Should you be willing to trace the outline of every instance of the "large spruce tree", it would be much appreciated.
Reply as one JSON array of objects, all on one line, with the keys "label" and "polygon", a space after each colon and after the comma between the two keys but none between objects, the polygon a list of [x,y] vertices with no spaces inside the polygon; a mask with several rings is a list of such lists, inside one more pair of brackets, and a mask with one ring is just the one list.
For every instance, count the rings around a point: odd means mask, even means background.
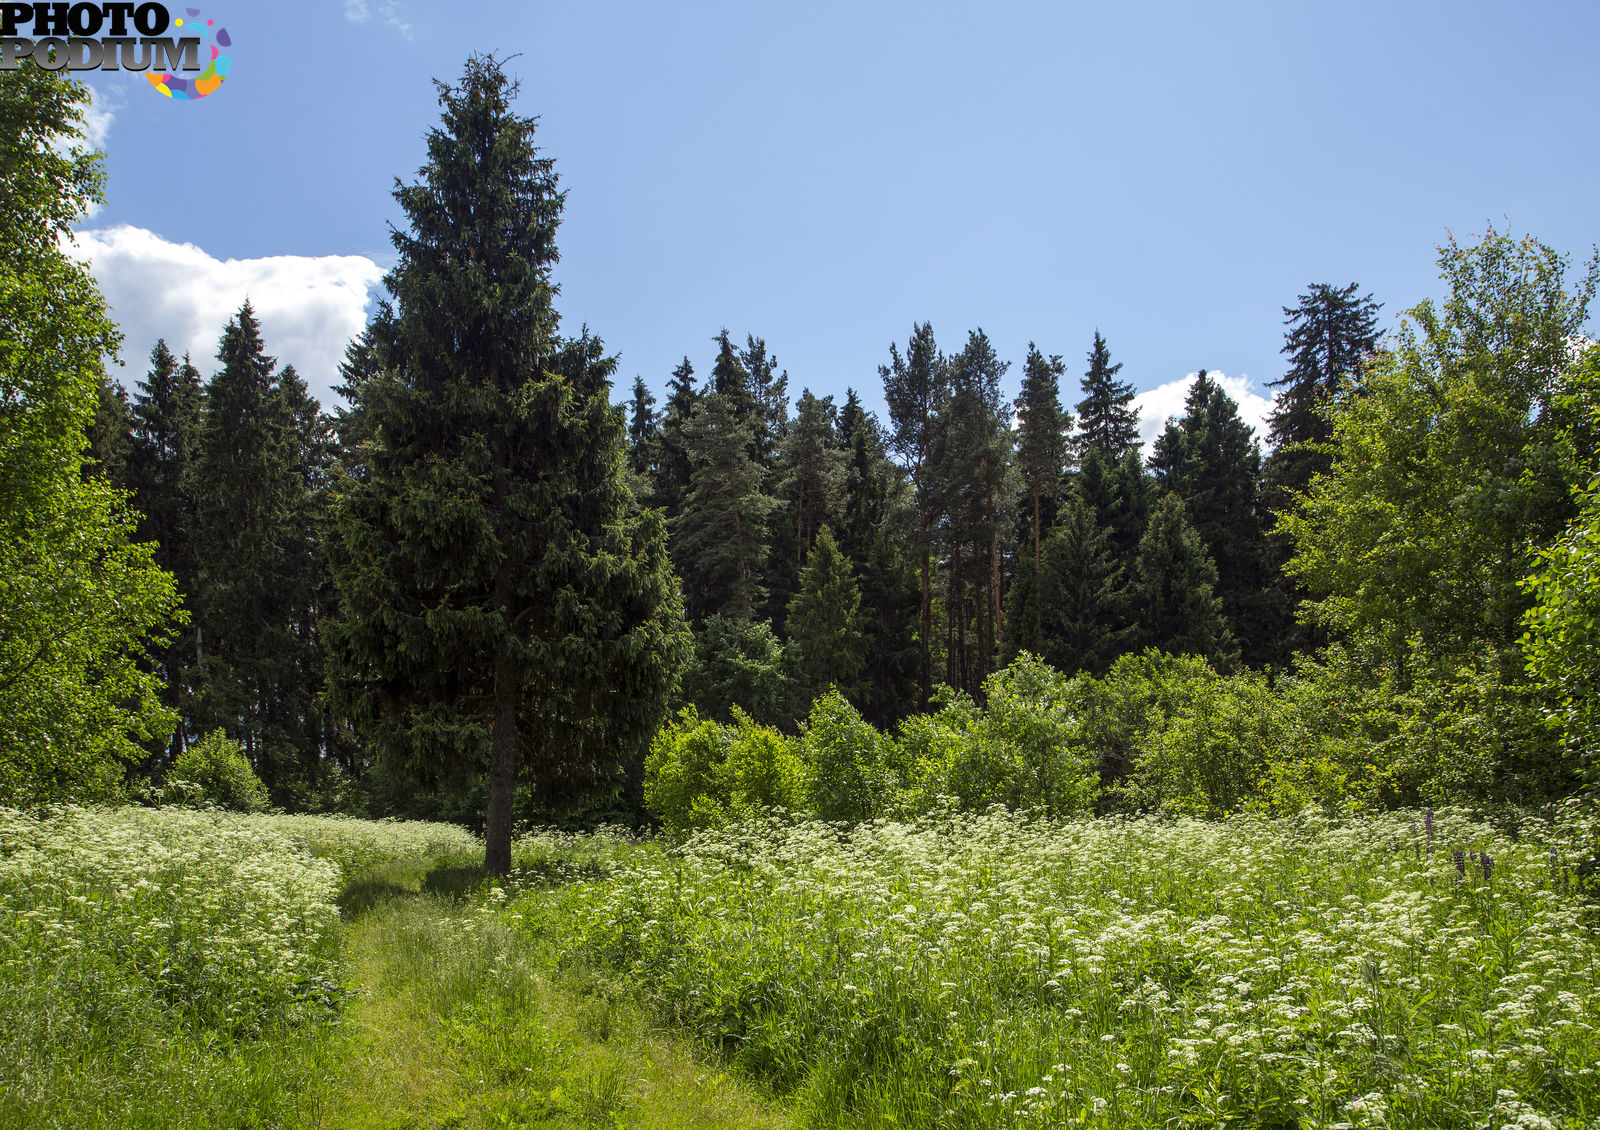
[{"label": "large spruce tree", "polygon": [[1183,498],[1187,515],[1215,565],[1217,574],[1215,588],[1231,631],[1242,647],[1244,660],[1253,665],[1281,657],[1278,640],[1289,624],[1272,612],[1274,606],[1265,590],[1270,565],[1260,497],[1261,459],[1251,428],[1239,416],[1236,403],[1205,370],[1201,370],[1187,393],[1183,416],[1169,421],[1153,446],[1150,465],[1161,488]]},{"label": "large spruce tree", "polygon": [[289,803],[314,773],[322,752],[315,691],[324,682],[317,619],[323,564],[314,497],[330,453],[323,444],[319,408],[290,366],[280,372],[266,348],[252,306],[247,302],[223,332],[217,356],[222,366],[205,386],[203,419],[194,469],[198,686],[193,721],[196,729],[223,728],[240,741],[278,804]]},{"label": "large spruce tree", "polygon": [[1103,337],[1096,330],[1092,347],[1088,357],[1089,367],[1081,381],[1084,398],[1077,404],[1078,424],[1077,446],[1081,457],[1089,448],[1098,448],[1110,462],[1119,462],[1127,453],[1137,450],[1139,442],[1137,411],[1131,407],[1135,394],[1132,384],[1115,379],[1123,365],[1111,363],[1109,350]]},{"label": "large spruce tree", "polygon": [[438,84],[443,124],[431,132],[420,180],[395,191],[409,226],[393,236],[399,260],[385,282],[395,301],[378,318],[383,370],[357,393],[365,423],[367,480],[342,482],[339,582],[345,617],[336,632],[341,700],[393,756],[425,780],[487,776],[486,865],[497,875],[509,870],[513,797],[523,767],[545,805],[597,788],[617,787],[661,719],[689,648],[659,515],[631,508],[624,479],[623,421],[608,399],[614,364],[594,338],[561,339],[550,274],[557,257],[554,235],[563,201],[553,166],[533,145],[534,121],[511,112],[515,85],[495,59],[474,56],[459,84]]},{"label": "large spruce tree", "polygon": [[821,529],[807,565],[800,573],[800,590],[789,606],[785,658],[790,669],[798,714],[807,713],[812,702],[834,685],[852,701],[859,696],[858,682],[867,664],[867,642],[860,619],[860,594],[850,562],[840,551],[828,527]]},{"label": "large spruce tree", "polygon": [[1187,518],[1183,500],[1169,491],[1155,506],[1136,558],[1128,592],[1129,606],[1141,644],[1173,653],[1199,655],[1221,669],[1231,669],[1238,657],[1238,647],[1224,620],[1222,602],[1214,593],[1217,571],[1201,539]]},{"label": "large spruce tree", "polygon": [[[196,652],[198,569],[194,546],[195,530],[194,480],[201,433],[202,388],[200,374],[186,357],[180,364],[162,338],[152,349],[147,377],[139,383],[131,408],[133,422],[129,469],[130,490],[140,515],[139,538],[154,543],[156,562],[173,575],[189,612],[189,619],[157,653],[158,671],[166,688],[162,699],[187,719],[192,713],[188,699],[197,663]],[[187,727],[181,723],[174,733],[170,754],[175,757],[187,742]]]}]

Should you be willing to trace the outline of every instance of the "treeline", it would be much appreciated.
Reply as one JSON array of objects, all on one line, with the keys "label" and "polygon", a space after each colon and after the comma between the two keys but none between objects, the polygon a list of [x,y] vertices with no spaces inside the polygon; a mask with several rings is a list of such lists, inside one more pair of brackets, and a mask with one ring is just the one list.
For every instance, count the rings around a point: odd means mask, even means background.
[{"label": "treeline", "polygon": [[[1072,411],[1063,357],[1029,346],[1015,399],[1004,391],[1009,367],[980,329],[951,350],[923,323],[878,366],[888,419],[803,389],[798,397],[763,339],[720,333],[703,383],[685,357],[659,410],[642,378],[625,406],[610,403],[615,365],[597,338],[561,336],[550,274],[563,195],[496,60],[472,58],[460,86],[440,85],[443,119],[418,180],[395,193],[409,219],[379,312],[341,366],[343,410],[326,414],[291,367],[277,368],[248,303],[223,331],[210,376],[160,343],[131,395],[106,381],[98,360],[117,342],[92,278],[59,250],[59,236],[99,193],[98,158],[80,150],[82,88],[29,67],[0,78],[0,96],[23,132],[7,149],[1,209],[22,241],[0,257],[0,443],[9,471],[0,491],[0,797],[30,802],[101,794],[119,763],[151,782],[217,730],[239,744],[275,804],[486,820],[492,869],[508,866],[513,792],[525,820],[600,802],[625,819],[643,802],[645,750],[671,705],[812,742],[818,701],[899,745],[962,702],[981,715],[1020,670],[1115,686],[1133,656],[1177,656],[1222,678],[1226,692],[1200,694],[1193,734],[1223,733],[1208,715],[1320,718],[1294,731],[1310,799],[1346,795],[1318,765],[1345,766],[1368,801],[1568,795],[1592,763],[1595,671],[1600,671],[1600,516],[1591,482],[1600,463],[1600,352],[1584,334],[1600,259],[1570,288],[1565,255],[1491,230],[1475,245],[1442,248],[1445,301],[1413,306],[1390,339],[1378,339],[1375,303],[1355,286],[1314,285],[1286,310],[1286,371],[1263,449],[1226,393],[1204,372],[1148,452],[1141,451],[1129,384],[1099,333],[1088,346]],[[1138,797],[1160,750],[1144,746],[1093,762],[1095,797]],[[942,789],[902,764],[897,789]]]},{"label": "treeline", "polygon": [[724,330],[703,385],[688,357],[674,370],[661,411],[641,377],[627,408],[635,495],[667,515],[672,555],[696,630],[696,661],[687,675],[687,699],[723,718],[735,703],[758,721],[791,725],[827,687],[836,686],[873,722],[885,727],[926,706],[940,683],[980,696],[985,679],[1026,650],[1065,671],[1102,674],[1118,656],[1151,647],[1202,656],[1220,668],[1282,666],[1301,641],[1273,511],[1328,461],[1309,446],[1327,440],[1328,422],[1315,411],[1377,346],[1376,305],[1352,286],[1314,286],[1288,311],[1290,369],[1271,426],[1268,458],[1227,393],[1203,370],[1191,386],[1182,416],[1169,421],[1147,459],[1141,449],[1132,388],[1098,332],[1088,352],[1075,413],[1061,404],[1067,363],[1030,345],[1015,400],[1002,390],[1009,367],[979,329],[955,352],[941,350],[930,325],[920,323],[879,369],[889,420],[876,419],[852,388],[841,404],[803,389],[790,410],[787,379],[763,340],[750,334],[741,349]]},{"label": "treeline", "polygon": [[[636,506],[661,511],[695,644],[678,700],[725,724],[737,717],[793,734],[830,688],[883,732],[958,692],[982,707],[995,676],[1029,653],[1064,675],[1106,676],[1122,657],[1151,652],[1194,657],[1253,688],[1316,670],[1323,699],[1335,670],[1350,701],[1431,703],[1411,713],[1501,751],[1473,768],[1438,766],[1390,792],[1415,797],[1448,777],[1461,793],[1554,794],[1569,786],[1575,765],[1537,715],[1553,708],[1527,677],[1523,634],[1536,548],[1552,545],[1577,512],[1573,492],[1592,470],[1592,350],[1550,354],[1549,340],[1575,340],[1587,294],[1562,291],[1559,256],[1491,233],[1482,246],[1451,260],[1460,288],[1490,267],[1501,276],[1475,309],[1417,307],[1428,340],[1405,328],[1396,346],[1380,347],[1376,303],[1354,286],[1314,285],[1286,310],[1285,369],[1264,452],[1232,399],[1203,371],[1147,456],[1141,449],[1131,387],[1098,332],[1087,350],[1074,411],[1062,407],[1065,360],[1030,346],[1015,400],[1001,392],[1007,368],[980,329],[947,354],[924,323],[879,368],[890,419],[880,422],[851,389],[840,405],[805,388],[791,401],[787,376],[762,338],[720,333],[703,383],[687,357],[673,372],[661,410],[641,378],[626,406],[628,478]],[[368,764],[353,727],[327,706],[320,625],[334,603],[325,550],[330,493],[340,473],[359,475],[364,438],[352,413],[323,414],[291,367],[275,369],[248,304],[224,331],[210,381],[159,343],[131,402],[106,385],[93,436],[94,469],[128,490],[159,562],[177,577],[191,619],[159,654],[168,702],[184,719],[163,758],[215,727],[237,737],[279,804],[337,806]],[[1503,359],[1498,388],[1485,386],[1484,355],[1440,356],[1464,330],[1492,324],[1546,353],[1542,370]],[[373,376],[371,333],[350,347],[343,373],[347,389]],[[1124,780],[1132,759],[1101,765],[1107,787]],[[1543,324],[1525,321],[1542,301]]]}]

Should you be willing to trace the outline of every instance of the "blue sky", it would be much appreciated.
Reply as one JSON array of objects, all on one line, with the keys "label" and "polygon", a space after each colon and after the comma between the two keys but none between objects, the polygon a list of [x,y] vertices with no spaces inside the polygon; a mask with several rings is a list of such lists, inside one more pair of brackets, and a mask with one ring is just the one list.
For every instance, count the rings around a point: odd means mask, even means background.
[{"label": "blue sky", "polygon": [[85,223],[82,241],[128,335],[124,381],[136,380],[158,332],[191,349],[207,375],[223,321],[248,292],[261,313],[268,347],[326,395],[336,361],[389,257],[394,178],[413,179],[438,110],[431,77],[454,79],[471,51],[504,55],[570,195],[560,236],[559,307],[570,332],[585,322],[621,355],[618,398],[638,373],[657,391],[685,353],[704,375],[718,329],[762,335],[799,388],[842,397],[848,385],[882,408],[876,368],[921,319],[953,350],[980,325],[1009,360],[1014,391],[1028,342],[1067,358],[1069,405],[1096,327],[1145,399],[1152,420],[1181,406],[1182,381],[1200,367],[1219,370],[1258,416],[1264,383],[1281,375],[1282,309],[1312,282],[1358,283],[1394,315],[1438,290],[1435,244],[1506,224],[1583,259],[1600,236],[1595,205],[1600,5],[1449,3],[744,4],[319,2],[235,3],[201,7],[233,34],[233,73],[203,102],[172,103],[130,74],[93,74],[108,171],[109,205]]}]

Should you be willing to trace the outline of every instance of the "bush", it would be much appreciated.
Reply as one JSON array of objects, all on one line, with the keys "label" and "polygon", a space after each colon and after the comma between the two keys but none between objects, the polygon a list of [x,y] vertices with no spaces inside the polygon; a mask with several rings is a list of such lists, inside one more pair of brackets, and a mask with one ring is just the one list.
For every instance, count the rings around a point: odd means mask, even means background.
[{"label": "bush", "polygon": [[644,789],[646,807],[673,833],[714,826],[727,818],[727,808],[719,794],[719,772],[726,761],[730,742],[727,729],[710,719],[702,719],[692,705],[680,711],[677,720],[664,727],[653,740],[646,758]]},{"label": "bush", "polygon": [[1282,704],[1259,673],[1249,672],[1229,677],[1189,680],[1172,716],[1163,724],[1150,725],[1142,736],[1136,772],[1127,794],[1146,808],[1184,815],[1218,816],[1242,809],[1256,794],[1273,754],[1283,744]]},{"label": "bush", "polygon": [[1014,809],[1038,808],[1057,816],[1091,811],[1099,792],[1097,756],[1081,740],[1079,703],[1084,687],[1094,682],[1088,675],[1068,678],[1026,652],[1016,662],[991,676],[983,685],[988,707],[965,726],[948,767],[947,788],[963,808],[979,812],[998,802]]},{"label": "bush", "polygon": [[812,811],[821,819],[833,821],[865,821],[891,812],[903,781],[898,769],[898,753],[892,740],[868,724],[841,693],[833,689],[813,704],[801,743],[802,757],[808,768],[807,796]]},{"label": "bush", "polygon": [[246,758],[240,745],[219,729],[186,748],[174,761],[169,772],[169,785],[184,781],[200,787],[200,797],[189,797],[194,802],[207,802],[233,811],[254,812],[265,810],[268,806],[266,789]]},{"label": "bush", "polygon": [[694,707],[684,708],[676,721],[663,728],[652,743],[645,763],[645,804],[669,832],[677,833],[718,826],[732,819],[777,807],[794,808],[803,801],[803,769],[792,740],[768,727],[759,726],[735,706],[733,727],[700,717]]},{"label": "bush", "polygon": [[749,815],[775,808],[792,810],[804,803],[804,772],[796,741],[769,727],[758,725],[735,706],[733,710],[734,725],[723,775],[729,808],[735,815]]}]

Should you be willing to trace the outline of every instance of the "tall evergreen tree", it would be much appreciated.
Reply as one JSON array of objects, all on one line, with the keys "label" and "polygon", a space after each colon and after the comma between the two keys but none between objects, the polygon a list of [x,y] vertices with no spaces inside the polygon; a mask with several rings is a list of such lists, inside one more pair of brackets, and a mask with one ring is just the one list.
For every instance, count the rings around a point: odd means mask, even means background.
[{"label": "tall evergreen tree", "polygon": [[861,593],[861,623],[871,661],[859,685],[859,707],[864,717],[880,728],[888,729],[919,706],[919,649],[917,641],[918,591],[907,549],[904,513],[910,504],[900,472],[887,458],[882,430],[876,419],[862,410],[852,389],[840,414],[840,429],[848,439],[848,462],[837,539],[840,549],[854,563]]},{"label": "tall evergreen tree", "polygon": [[1342,288],[1313,283],[1294,308],[1283,308],[1287,329],[1283,351],[1289,357],[1289,371],[1271,385],[1281,388],[1268,423],[1268,439],[1272,452],[1267,468],[1274,496],[1274,509],[1281,509],[1289,492],[1302,493],[1316,474],[1325,473],[1331,466],[1331,456],[1324,446],[1334,438],[1329,415],[1330,402],[1345,377],[1359,379],[1362,362],[1376,350],[1379,334],[1377,320],[1381,306],[1368,295],[1357,298],[1358,285],[1353,282]]},{"label": "tall evergreen tree", "polygon": [[669,524],[677,517],[689,492],[692,475],[692,467],[684,431],[693,416],[702,394],[696,387],[693,366],[687,356],[674,370],[668,383],[668,396],[656,436],[656,459],[649,500],[651,505],[663,509]]},{"label": "tall evergreen tree", "polygon": [[82,474],[97,475],[118,490],[129,490],[129,459],[131,452],[132,417],[128,397],[121,385],[102,374],[98,384],[98,404],[87,430],[88,446]]},{"label": "tall evergreen tree", "polygon": [[1109,528],[1111,539],[1110,546],[1114,559],[1130,569],[1159,493],[1155,481],[1146,469],[1136,450],[1129,450],[1120,461],[1110,461],[1097,446],[1091,446],[1085,453],[1081,464],[1073,479],[1074,493],[1094,510],[1098,524]]},{"label": "tall evergreen tree", "polygon": [[801,573],[801,588],[789,607],[785,653],[797,699],[797,713],[802,712],[833,685],[853,701],[859,694],[858,681],[866,665],[866,640],[860,621],[860,593],[849,560],[840,551],[830,529],[820,530],[812,556]]},{"label": "tall evergreen tree", "polygon": [[189,697],[196,677],[199,573],[195,549],[195,481],[202,422],[202,390],[200,374],[186,357],[180,365],[163,338],[152,349],[148,374],[140,383],[132,404],[133,430],[128,477],[140,515],[139,537],[155,544],[155,560],[174,577],[189,615],[189,622],[176,629],[173,638],[157,652],[157,672],[164,684],[163,701],[181,715],[169,752],[173,758],[184,749],[193,712]]},{"label": "tall evergreen tree", "polygon": [[755,421],[748,413],[740,414],[735,397],[714,391],[702,397],[683,433],[692,469],[690,490],[673,524],[673,556],[683,578],[689,613],[697,623],[717,611],[744,620],[754,618],[765,594],[764,576],[769,546],[768,520],[776,501],[763,491],[763,473],[753,454]]},{"label": "tall evergreen tree", "polygon": [[1220,669],[1231,669],[1237,658],[1238,648],[1224,620],[1221,600],[1214,593],[1217,572],[1198,533],[1188,521],[1182,499],[1169,492],[1158,501],[1141,544],[1129,590],[1130,606],[1142,645],[1174,653],[1199,655]]},{"label": "tall evergreen tree", "polygon": [[1183,416],[1169,421],[1154,445],[1150,464],[1162,489],[1183,498],[1186,514],[1216,566],[1215,593],[1222,601],[1225,617],[1247,663],[1254,665],[1279,656],[1279,636],[1290,626],[1274,617],[1267,592],[1269,557],[1260,499],[1260,455],[1250,427],[1238,416],[1237,405],[1207,372],[1202,369],[1188,391]]},{"label": "tall evergreen tree", "polygon": [[806,388],[797,402],[795,418],[785,434],[782,450],[780,488],[786,512],[793,523],[795,561],[802,567],[824,526],[834,524],[842,498],[847,472],[847,455],[838,445],[833,420],[832,397],[818,398]]},{"label": "tall evergreen tree", "polygon": [[628,429],[627,434],[630,468],[638,475],[647,475],[655,463],[654,445],[660,422],[654,410],[655,398],[641,376],[636,376],[633,387],[633,394],[629,402]]},{"label": "tall evergreen tree", "polygon": [[1131,646],[1134,631],[1128,620],[1125,571],[1112,557],[1111,530],[1098,524],[1094,511],[1078,497],[1068,501],[1046,541],[1038,583],[1042,628],[1037,653],[1055,668],[1068,673],[1086,672],[1097,677],[1103,675],[1114,660]]},{"label": "tall evergreen tree", "polygon": [[1032,530],[1032,553],[1035,569],[1039,568],[1042,539],[1053,521],[1066,461],[1066,451],[1072,419],[1062,411],[1059,395],[1060,378],[1064,373],[1064,363],[1058,354],[1047,358],[1030,342],[1025,363],[1021,390],[1016,406],[1018,421],[1017,465],[1031,504]]},{"label": "tall evergreen tree", "polygon": [[891,344],[891,362],[879,368],[891,422],[888,447],[908,473],[913,493],[916,518],[915,548],[920,560],[920,631],[923,701],[925,705],[932,696],[932,548],[943,505],[934,454],[939,418],[949,396],[949,367],[936,345],[931,323],[915,324],[903,358],[895,344]]},{"label": "tall evergreen tree", "polygon": [[1077,404],[1078,424],[1077,443],[1080,457],[1091,448],[1099,448],[1111,462],[1117,462],[1140,446],[1137,412],[1131,406],[1135,394],[1132,385],[1115,379],[1123,363],[1111,364],[1109,350],[1103,337],[1096,330],[1092,347],[1088,356],[1089,366],[1080,384],[1085,398]]},{"label": "tall evergreen tree", "polygon": [[277,803],[290,802],[294,788],[305,783],[321,757],[321,736],[311,692],[323,683],[312,593],[322,567],[313,495],[325,460],[324,449],[308,450],[318,431],[319,409],[290,367],[278,374],[275,359],[267,355],[253,310],[248,301],[224,331],[217,356],[222,366],[205,387],[203,419],[195,467],[197,593],[198,727],[223,727],[242,744]]},{"label": "tall evergreen tree", "polygon": [[623,420],[608,400],[615,364],[595,338],[562,339],[554,306],[555,231],[563,201],[553,166],[533,145],[534,121],[511,113],[514,85],[494,58],[472,57],[459,85],[438,84],[443,126],[432,131],[419,181],[395,191],[409,227],[393,234],[399,260],[385,280],[396,305],[381,312],[384,370],[358,394],[369,423],[366,482],[343,482],[338,580],[345,611],[336,634],[341,702],[417,778],[487,778],[486,867],[498,875],[509,870],[513,797],[523,767],[544,805],[620,783],[661,720],[689,649],[659,515],[631,507],[623,476]]},{"label": "tall evergreen tree", "polygon": [[768,352],[764,339],[747,334],[747,347],[740,353],[739,360],[747,376],[747,386],[758,421],[756,433],[756,457],[766,471],[772,472],[777,462],[779,448],[788,423],[788,375],[786,370],[780,372],[776,357]]},{"label": "tall evergreen tree", "polygon": [[1000,361],[982,329],[970,332],[967,346],[950,361],[950,398],[937,429],[935,447],[937,471],[945,497],[941,541],[945,564],[947,633],[946,673],[949,684],[977,694],[1004,650],[1001,532],[1010,529],[1009,507],[1016,494],[1009,407],[1000,396],[1000,381],[1009,364]]}]

